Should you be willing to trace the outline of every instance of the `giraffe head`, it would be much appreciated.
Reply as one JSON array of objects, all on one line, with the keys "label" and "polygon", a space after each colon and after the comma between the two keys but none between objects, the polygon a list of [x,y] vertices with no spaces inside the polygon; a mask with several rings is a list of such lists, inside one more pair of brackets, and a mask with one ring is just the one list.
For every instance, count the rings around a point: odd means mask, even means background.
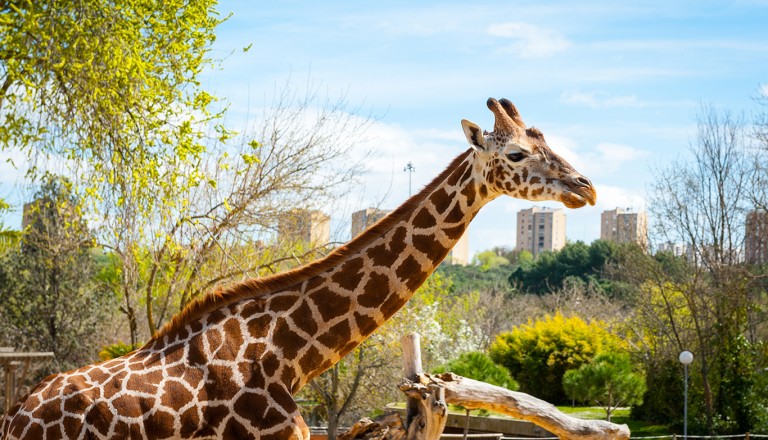
[{"label": "giraffe head", "polygon": [[515,106],[509,100],[489,98],[487,104],[495,116],[494,130],[490,133],[482,130],[478,125],[467,120],[462,120],[462,127],[469,142],[483,166],[489,190],[496,195],[505,194],[514,197],[535,201],[552,200],[559,201],[569,208],[579,208],[588,203],[594,206],[596,199],[596,192],[590,180],[578,172],[567,162],[552,151],[545,141],[543,134],[536,128],[526,128]]}]

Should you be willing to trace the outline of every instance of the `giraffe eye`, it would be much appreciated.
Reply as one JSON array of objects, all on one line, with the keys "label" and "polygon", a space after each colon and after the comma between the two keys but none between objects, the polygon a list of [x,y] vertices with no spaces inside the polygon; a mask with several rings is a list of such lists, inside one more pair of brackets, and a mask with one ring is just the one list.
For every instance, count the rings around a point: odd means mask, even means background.
[{"label": "giraffe eye", "polygon": [[510,161],[514,162],[518,162],[522,160],[525,156],[526,155],[522,152],[514,152],[516,153],[511,153],[507,155],[507,157]]}]

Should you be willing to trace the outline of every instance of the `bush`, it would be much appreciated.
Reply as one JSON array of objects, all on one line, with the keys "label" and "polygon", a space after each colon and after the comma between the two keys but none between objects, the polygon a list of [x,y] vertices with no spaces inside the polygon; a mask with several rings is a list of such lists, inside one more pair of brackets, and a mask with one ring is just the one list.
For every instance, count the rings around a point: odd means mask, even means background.
[{"label": "bush", "polygon": [[116,342],[118,343],[111,344],[103,347],[100,351],[98,355],[101,360],[105,361],[117,358],[130,353],[140,347],[142,344],[133,345],[124,343],[121,341]]},{"label": "bush", "polygon": [[491,360],[507,368],[513,377],[517,379],[522,391],[552,403],[559,404],[569,402],[562,386],[563,375],[568,370],[577,368],[593,359],[600,352],[618,351],[622,344],[619,338],[605,330],[605,324],[599,321],[588,323],[578,317],[566,318],[558,313],[540,320],[516,327],[512,331],[499,334],[490,349]]},{"label": "bush", "polygon": [[479,352],[468,352],[462,354],[457,358],[448,362],[447,364],[436,369],[435,373],[447,372],[451,372],[461,376],[480,381],[512,390],[519,390],[519,385],[512,377],[507,369],[496,363],[486,354]]}]

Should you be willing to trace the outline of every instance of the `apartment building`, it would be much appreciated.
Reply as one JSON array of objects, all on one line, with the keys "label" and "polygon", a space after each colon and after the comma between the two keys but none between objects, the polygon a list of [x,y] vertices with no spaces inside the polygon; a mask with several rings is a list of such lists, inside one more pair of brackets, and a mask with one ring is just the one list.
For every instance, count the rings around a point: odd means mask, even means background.
[{"label": "apartment building", "polygon": [[324,245],[330,242],[330,217],[321,211],[317,210],[296,209],[285,214],[280,220],[278,226],[278,232],[281,237],[295,240],[299,240],[316,245]]},{"label": "apartment building", "polygon": [[525,250],[529,251],[532,255],[536,256],[545,251],[555,251],[564,247],[566,243],[566,216],[563,209],[556,209],[544,207],[533,207],[528,209],[522,210],[517,213],[517,234],[516,249],[520,251]]},{"label": "apartment building", "polygon": [[744,256],[747,263],[754,264],[764,264],[768,263],[768,212],[764,210],[753,210],[747,214],[745,227],[744,250]]},{"label": "apartment building", "polygon": [[445,260],[446,263],[452,265],[458,265],[465,266],[470,263],[469,256],[469,229],[467,229],[449,253]]},{"label": "apartment building", "polygon": [[375,208],[369,208],[352,213],[351,221],[351,238],[354,238],[368,228],[383,218],[391,212],[390,210],[382,210]]},{"label": "apartment building", "polygon": [[604,211],[601,215],[601,239],[612,241],[619,243],[636,243],[644,249],[648,248],[647,229],[647,219],[645,211],[636,212],[629,209],[615,208],[617,209]]}]

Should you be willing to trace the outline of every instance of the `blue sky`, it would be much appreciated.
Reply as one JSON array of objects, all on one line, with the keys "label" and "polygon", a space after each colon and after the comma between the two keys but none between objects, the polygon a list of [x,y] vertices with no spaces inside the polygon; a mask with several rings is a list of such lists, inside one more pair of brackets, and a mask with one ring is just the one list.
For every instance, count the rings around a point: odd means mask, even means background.
[{"label": "blue sky", "polygon": [[[567,211],[569,239],[590,242],[599,237],[599,212],[619,206],[642,209],[653,169],[685,155],[695,132],[695,117],[701,102],[747,114],[756,108],[753,98],[768,91],[768,0],[718,2],[706,1],[529,1],[462,2],[442,1],[222,1],[218,10],[232,15],[219,29],[212,55],[225,58],[220,68],[205,75],[204,86],[230,103],[230,121],[246,117],[247,108],[260,105],[288,79],[302,86],[309,79],[335,96],[346,95],[350,104],[378,116],[365,146],[376,153],[350,210],[377,204],[385,194],[384,207],[396,207],[408,196],[408,175],[402,171],[407,162],[414,163],[413,188],[426,184],[467,146],[459,124],[463,117],[490,129],[493,121],[484,103],[489,96],[511,98],[527,123],[542,129],[551,147],[592,180],[598,188],[598,206]],[[491,202],[476,218],[470,230],[471,253],[498,245],[514,246],[516,212],[533,203],[507,198]]]},{"label": "blue sky", "polygon": [[[414,188],[427,184],[466,144],[458,122],[464,117],[491,129],[492,115],[484,105],[488,96],[509,98],[518,106],[526,123],[542,129],[551,147],[594,181],[598,189],[598,206],[567,211],[569,239],[590,242],[599,237],[599,212],[619,206],[642,209],[653,169],[685,155],[695,133],[695,118],[701,102],[747,114],[755,109],[753,98],[768,90],[768,1],[666,1],[631,2],[593,1],[518,2],[372,1],[312,1],[268,2],[228,1],[220,9],[233,15],[220,29],[214,54],[227,57],[221,70],[209,76],[210,88],[231,101],[234,113],[243,108],[243,97],[258,101],[289,78],[319,82],[333,95],[346,93],[351,104],[361,104],[380,118],[372,129],[371,147],[379,156],[365,177],[365,192],[359,207],[375,203],[382,194],[374,189],[392,186],[384,205],[394,208],[408,196],[408,175],[401,170],[410,160],[415,165]],[[506,198],[491,202],[474,221],[470,231],[471,253],[498,245],[514,246],[515,213],[532,203]],[[238,49],[253,43],[246,54]]]}]

